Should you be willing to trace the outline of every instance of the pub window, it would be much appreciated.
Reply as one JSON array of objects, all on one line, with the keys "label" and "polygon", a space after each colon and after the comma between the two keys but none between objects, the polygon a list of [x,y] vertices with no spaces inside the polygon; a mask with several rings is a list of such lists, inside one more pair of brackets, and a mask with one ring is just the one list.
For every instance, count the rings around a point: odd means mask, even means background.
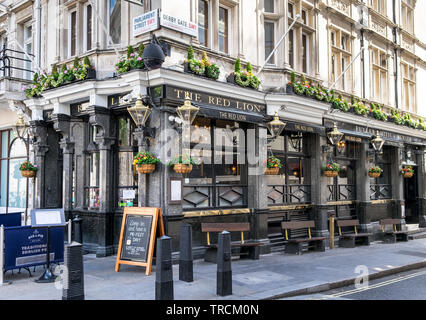
[{"label": "pub window", "polygon": [[229,9],[221,6],[219,8],[219,26],[218,31],[219,47],[219,51],[223,52],[224,53],[229,53]]},{"label": "pub window", "polygon": [[272,155],[280,159],[282,166],[279,171],[278,175],[270,175],[266,176],[268,188],[268,201],[269,205],[291,204],[298,203],[311,203],[311,192],[309,166],[309,159],[307,143],[307,134],[300,132],[286,132],[272,141],[268,146],[268,156]]},{"label": "pub window", "polygon": [[292,29],[289,33],[288,38],[289,36],[289,49],[288,47],[289,55],[289,63],[290,67],[294,69],[294,32]]},{"label": "pub window", "polygon": [[191,150],[184,149],[183,154],[190,155],[201,164],[195,166],[184,183],[184,189],[183,206],[184,210],[189,210],[197,208],[212,208],[243,207],[247,207],[247,175],[246,142],[245,140],[246,128],[238,122],[210,119],[199,117],[195,120],[191,130]]},{"label": "pub window", "polygon": [[22,139],[17,138],[15,132],[11,130],[7,130],[3,131],[0,131],[1,135],[0,148],[1,152],[0,167],[0,178],[1,182],[0,189],[0,213],[25,211],[28,207],[28,179],[23,177],[20,172],[19,168],[22,162],[28,160],[28,150],[27,146]]},{"label": "pub window", "polygon": [[[351,43],[349,34],[344,32],[339,29],[330,29],[330,49],[331,53],[330,62],[330,77],[331,83],[334,83],[337,78],[345,71],[346,67],[350,64],[351,58]],[[336,86],[339,90],[349,90],[352,86],[352,67],[349,67],[340,79]]]},{"label": "pub window", "polygon": [[203,0],[199,0],[198,3],[198,39],[201,45],[206,46],[204,47],[209,47],[209,35],[208,37],[209,29],[209,4],[207,1]]},{"label": "pub window", "polygon": [[85,193],[85,207],[91,209],[98,209],[100,205],[99,192],[99,183],[100,155],[98,146],[95,140],[98,130],[97,126],[88,125],[89,136],[88,143],[86,147],[85,158],[85,166],[86,170],[85,179],[85,185],[84,189]]},{"label": "pub window", "polygon": [[373,76],[372,83],[372,98],[373,98],[382,102],[385,102],[388,96],[387,91],[388,74],[387,63],[387,57],[386,53],[376,48],[372,48],[372,78]]},{"label": "pub window", "polygon": [[137,149],[133,134],[135,127],[133,120],[126,116],[119,116],[117,121],[118,131],[118,151],[117,178],[118,183],[117,192],[117,207],[138,206],[137,186],[138,178],[138,174],[133,163],[133,159],[136,153]]},{"label": "pub window", "polygon": [[402,105],[405,110],[413,113],[417,113],[416,106],[416,101],[415,97],[416,93],[416,72],[414,66],[410,65],[407,63],[401,63],[402,81]]},{"label": "pub window", "polygon": [[[27,24],[25,25],[24,26],[24,38],[25,52],[30,55],[33,55],[32,28],[31,24]],[[24,73],[24,78],[28,80],[32,80],[32,74],[31,69],[32,71],[32,65],[31,61],[25,61],[25,64],[24,69],[26,69]],[[30,60],[27,57],[26,60]]]},{"label": "pub window", "polygon": [[302,72],[304,73],[308,73],[308,63],[309,45],[309,36],[306,34],[302,34]]}]

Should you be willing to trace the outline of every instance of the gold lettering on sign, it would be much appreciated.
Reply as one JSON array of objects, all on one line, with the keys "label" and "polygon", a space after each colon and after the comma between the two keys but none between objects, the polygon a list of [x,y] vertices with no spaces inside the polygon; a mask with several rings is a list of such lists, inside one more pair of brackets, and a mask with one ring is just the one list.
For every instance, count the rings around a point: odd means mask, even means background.
[{"label": "gold lettering on sign", "polygon": [[181,97],[180,95],[183,91],[184,90],[174,89],[174,93],[175,92],[178,99],[182,98]]}]

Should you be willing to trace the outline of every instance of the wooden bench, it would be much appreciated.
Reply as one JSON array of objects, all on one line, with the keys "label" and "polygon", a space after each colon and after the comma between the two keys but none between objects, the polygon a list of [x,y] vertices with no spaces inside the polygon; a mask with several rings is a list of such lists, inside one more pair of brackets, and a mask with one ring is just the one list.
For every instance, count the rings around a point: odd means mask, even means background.
[{"label": "wooden bench", "polygon": [[250,232],[250,223],[202,223],[201,228],[202,232],[207,232],[207,249],[205,255],[205,261],[210,262],[217,263],[217,252],[218,244],[212,244],[210,240],[210,233],[213,232],[217,232],[217,233],[225,231],[225,230],[231,233],[234,232],[240,232],[240,241],[231,241],[231,250],[234,255],[240,256],[240,258],[245,257],[255,260],[259,259],[259,247],[264,244],[260,242],[246,241],[244,238],[244,232]]},{"label": "wooden bench", "polygon": [[[282,222],[281,226],[284,231],[284,235],[287,242],[285,246],[285,253],[302,254],[303,248],[303,244],[307,243],[308,249],[313,249],[316,251],[325,251],[325,243],[326,237],[311,237],[311,228],[315,227],[315,221],[289,221],[287,222]],[[308,233],[308,237],[300,238],[289,238],[288,233],[289,230],[295,230],[298,229],[307,229]]]},{"label": "wooden bench", "polygon": [[[359,220],[355,219],[353,220],[336,220],[337,225],[339,233],[339,247],[354,248],[356,244],[365,245],[370,245],[370,240],[373,233],[357,233],[357,226],[359,226]],[[354,233],[345,233],[347,234],[342,233],[342,227],[354,227]]]},{"label": "wooden bench", "polygon": [[[383,234],[383,239],[384,243],[394,243],[398,241],[408,241],[408,232],[404,231],[398,231],[397,226],[402,224],[400,219],[381,219],[380,222]],[[386,225],[392,225],[392,230],[386,230]]]}]

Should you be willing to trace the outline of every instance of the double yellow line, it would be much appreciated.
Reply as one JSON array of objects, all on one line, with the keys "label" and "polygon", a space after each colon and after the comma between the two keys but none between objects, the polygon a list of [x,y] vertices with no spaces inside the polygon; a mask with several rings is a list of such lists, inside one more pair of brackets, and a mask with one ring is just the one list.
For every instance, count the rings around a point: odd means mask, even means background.
[{"label": "double yellow line", "polygon": [[379,284],[365,286],[365,287],[355,289],[343,292],[330,295],[327,295],[327,297],[334,298],[341,297],[354,294],[365,291],[381,287],[395,283],[399,282],[426,274],[426,271],[421,271],[423,272],[419,272],[405,276],[390,280],[378,283]]}]

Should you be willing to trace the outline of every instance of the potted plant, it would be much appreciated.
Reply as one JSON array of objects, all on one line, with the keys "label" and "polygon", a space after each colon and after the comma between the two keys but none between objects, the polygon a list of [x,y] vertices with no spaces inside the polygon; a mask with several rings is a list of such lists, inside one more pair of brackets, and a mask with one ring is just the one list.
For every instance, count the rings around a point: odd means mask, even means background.
[{"label": "potted plant", "polygon": [[348,112],[350,108],[350,106],[348,102],[339,94],[338,98],[335,98],[332,103],[332,107],[335,109],[336,109],[340,110],[344,112]]},{"label": "potted plant", "polygon": [[242,71],[241,68],[241,60],[238,58],[235,63],[234,72],[227,76],[227,82],[231,83],[236,84],[242,87],[249,88],[258,89],[261,83],[261,82],[257,77],[253,75],[253,70],[252,66],[250,62],[247,64],[246,70]]},{"label": "potted plant", "polygon": [[286,88],[286,92],[289,93],[294,93],[294,88],[293,88],[296,82],[295,72],[293,70],[290,75],[290,81],[287,83]]},{"label": "potted plant", "polygon": [[265,173],[267,175],[276,175],[279,173],[279,169],[282,168],[281,160],[277,158],[274,156],[269,156],[267,160],[267,167]]},{"label": "potted plant", "polygon": [[21,173],[22,176],[28,178],[34,178],[36,175],[36,171],[37,173],[38,169],[37,165],[33,165],[30,161],[25,161],[20,165],[19,169]]},{"label": "potted plant", "polygon": [[149,152],[144,151],[142,152],[138,152],[138,153],[134,158],[133,164],[136,166],[138,173],[142,174],[146,174],[151,173],[155,171],[155,164],[161,162],[160,160],[151,153]]},{"label": "potted plant", "polygon": [[413,177],[414,173],[414,171],[412,167],[413,166],[404,166],[403,168],[402,166],[401,173],[402,173],[404,178],[409,178]]},{"label": "potted plant", "polygon": [[203,51],[203,57],[202,61],[201,61],[205,68],[205,76],[207,76],[209,78],[216,80],[219,78],[220,73],[220,69],[216,64],[212,63],[209,61],[207,56],[206,51]]},{"label": "potted plant", "polygon": [[383,171],[380,167],[376,166],[371,168],[368,170],[368,175],[372,178],[376,178],[380,177],[380,176],[383,172]]},{"label": "potted plant", "polygon": [[190,173],[192,170],[193,165],[197,164],[195,160],[193,158],[183,155],[178,155],[173,158],[168,164],[169,167],[173,167],[174,171],[177,173]]},{"label": "potted plant", "polygon": [[383,121],[387,121],[388,117],[382,110],[379,105],[375,105],[374,103],[371,103],[370,108],[370,112],[372,117],[375,119]]},{"label": "potted plant", "polygon": [[329,163],[325,166],[324,171],[324,175],[327,177],[336,177],[339,173],[340,169],[340,165],[337,163]]},{"label": "potted plant", "polygon": [[365,116],[367,116],[369,112],[368,108],[365,104],[361,102],[359,98],[357,98],[353,97],[352,104],[352,109],[356,115]]}]

